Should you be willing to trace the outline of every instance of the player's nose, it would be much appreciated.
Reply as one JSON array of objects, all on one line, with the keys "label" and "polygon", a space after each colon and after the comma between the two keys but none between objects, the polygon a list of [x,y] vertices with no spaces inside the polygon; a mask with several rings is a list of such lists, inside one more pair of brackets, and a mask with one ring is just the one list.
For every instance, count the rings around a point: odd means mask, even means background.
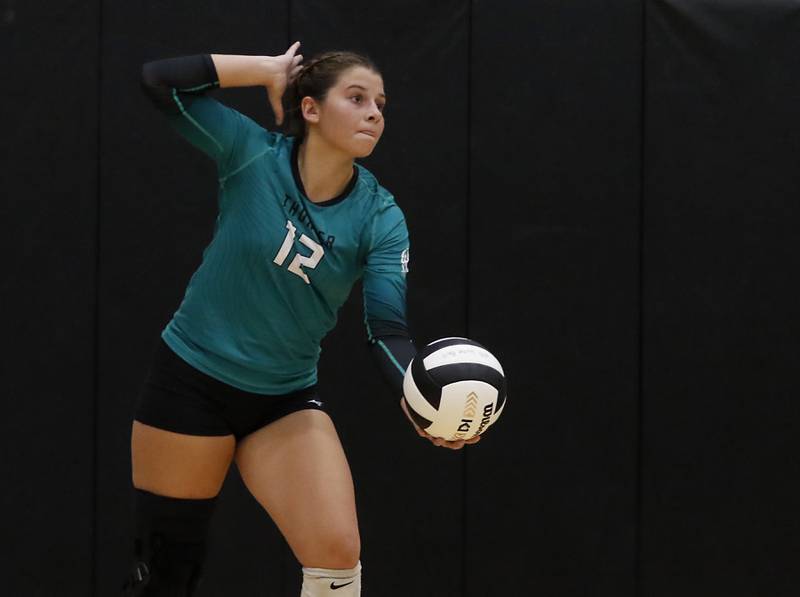
[{"label": "player's nose", "polygon": [[367,119],[372,122],[378,121],[382,118],[382,114],[375,102],[373,102],[367,116]]}]

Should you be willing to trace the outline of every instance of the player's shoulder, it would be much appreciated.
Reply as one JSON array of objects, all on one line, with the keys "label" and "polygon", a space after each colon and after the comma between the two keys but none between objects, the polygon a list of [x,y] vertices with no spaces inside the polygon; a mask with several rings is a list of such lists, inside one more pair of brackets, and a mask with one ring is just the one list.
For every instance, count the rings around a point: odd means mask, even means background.
[{"label": "player's shoulder", "polygon": [[244,127],[247,132],[246,138],[252,149],[259,149],[270,152],[277,156],[291,152],[291,138],[280,132],[268,130],[248,116],[242,114],[241,116],[244,122]]},{"label": "player's shoulder", "polygon": [[264,151],[265,150],[275,153],[291,145],[290,138],[280,132],[269,130],[256,121],[250,116],[230,106],[226,106],[228,113],[234,116],[235,120],[231,121],[233,125],[237,128],[237,142],[241,147],[251,151],[256,150]]},{"label": "player's shoulder", "polygon": [[366,168],[359,164],[355,164],[358,169],[357,194],[360,201],[371,211],[376,214],[380,214],[396,210],[402,217],[402,211],[393,194],[378,182],[377,178]]}]

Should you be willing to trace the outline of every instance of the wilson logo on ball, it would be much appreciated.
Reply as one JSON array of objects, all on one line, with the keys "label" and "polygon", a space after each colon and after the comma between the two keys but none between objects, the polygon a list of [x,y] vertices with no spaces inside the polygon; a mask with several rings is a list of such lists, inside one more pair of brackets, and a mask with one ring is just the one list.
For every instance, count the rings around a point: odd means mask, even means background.
[{"label": "wilson logo on ball", "polygon": [[494,406],[490,404],[484,407],[483,417],[482,418],[478,428],[476,434],[480,435],[483,431],[491,422],[491,418]]}]

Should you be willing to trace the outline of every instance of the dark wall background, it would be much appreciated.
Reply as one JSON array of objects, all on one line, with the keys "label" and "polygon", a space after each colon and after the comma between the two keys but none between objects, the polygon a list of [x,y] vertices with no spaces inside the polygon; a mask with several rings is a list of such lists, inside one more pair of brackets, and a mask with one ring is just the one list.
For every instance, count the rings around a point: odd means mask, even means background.
[{"label": "dark wall background", "polygon": [[[3,191],[2,372],[7,408],[0,430],[4,593],[29,596],[115,594],[129,565],[130,501],[129,429],[134,403],[160,332],[173,313],[214,227],[216,183],[212,164],[175,135],[137,89],[140,65],[153,58],[199,52],[274,54],[300,38],[305,56],[333,47],[367,51],[382,68],[390,101],[385,139],[365,164],[399,198],[412,234],[409,312],[418,345],[446,335],[468,335],[489,346],[502,360],[511,384],[508,412],[479,445],[457,453],[434,448],[412,433],[367,356],[357,287],[324,347],[319,376],[354,472],[362,531],[365,595],[489,597],[504,595],[712,596],[796,595],[798,588],[800,473],[797,286],[800,177],[800,4],[795,0],[658,0],[498,2],[467,0],[224,2],[9,2],[0,7],[3,95]],[[298,595],[300,569],[279,534],[231,470],[212,529],[212,555],[202,595]],[[270,128],[274,122],[262,89],[220,91],[219,97]]]},{"label": "dark wall background", "polygon": [[82,1],[54,11],[42,2],[0,4],[0,72],[2,92],[0,159],[2,170],[0,253],[4,267],[0,283],[0,321],[2,399],[6,413],[0,418],[0,524],[2,593],[17,595],[57,595],[63,586],[71,595],[89,595],[93,575],[95,508],[94,408],[96,361],[96,273],[98,210],[98,28],[96,6]]},{"label": "dark wall background", "polygon": [[723,2],[672,0],[647,5],[643,286],[642,547],[641,556],[645,594],[650,596],[699,595],[791,595],[800,593],[800,520],[798,516],[800,459],[798,392],[800,385],[800,318],[797,311],[800,252],[797,230],[800,223],[800,3],[795,1]]}]

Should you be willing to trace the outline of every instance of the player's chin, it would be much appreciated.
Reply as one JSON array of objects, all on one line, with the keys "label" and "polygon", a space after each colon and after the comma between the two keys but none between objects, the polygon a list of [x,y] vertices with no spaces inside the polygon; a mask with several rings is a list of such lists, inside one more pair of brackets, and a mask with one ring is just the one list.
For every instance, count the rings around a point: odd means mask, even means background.
[{"label": "player's chin", "polygon": [[378,138],[372,139],[366,135],[364,135],[359,139],[352,145],[352,153],[355,158],[361,158],[368,157],[374,150],[378,142]]}]

